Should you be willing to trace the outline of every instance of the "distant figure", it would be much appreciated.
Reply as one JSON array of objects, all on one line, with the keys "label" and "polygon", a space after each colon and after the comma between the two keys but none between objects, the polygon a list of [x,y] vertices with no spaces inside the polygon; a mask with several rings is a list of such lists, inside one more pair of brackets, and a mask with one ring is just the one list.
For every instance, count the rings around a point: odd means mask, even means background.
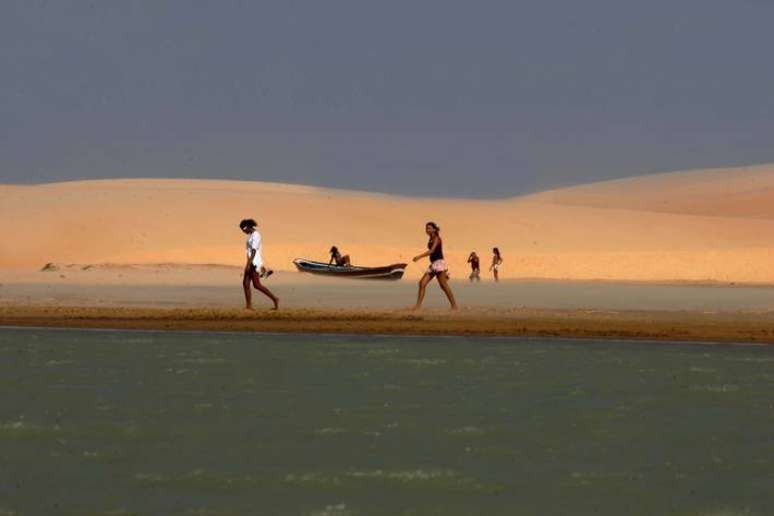
[{"label": "distant figure", "polygon": [[271,275],[273,271],[264,267],[262,255],[262,239],[261,235],[256,228],[257,224],[255,220],[251,219],[243,219],[238,226],[248,237],[246,244],[247,259],[244,271],[243,280],[243,286],[246,304],[246,309],[252,310],[251,295],[251,283],[258,290],[271,299],[274,305],[274,310],[278,309],[279,299],[266,287],[261,282],[261,278],[266,278]]},{"label": "distant figure", "polygon": [[499,270],[500,266],[503,262],[499,249],[496,247],[492,249],[493,253],[492,263],[489,269],[493,274],[495,282],[499,282]]},{"label": "distant figure", "polygon": [[448,267],[444,259],[442,241],[439,232],[440,228],[433,222],[428,222],[425,229],[429,239],[427,246],[428,250],[414,257],[412,261],[416,262],[428,255],[431,263],[429,267],[420,280],[417,300],[414,310],[421,308],[427,286],[433,278],[437,278],[439,285],[446,295],[450,303],[452,310],[457,310],[457,305],[453,294],[448,283]]},{"label": "distant figure", "polygon": [[471,268],[471,272],[468,279],[472,282],[475,280],[480,282],[480,260],[478,256],[475,251],[470,253],[467,263],[470,263]]},{"label": "distant figure", "polygon": [[349,255],[342,255],[336,246],[332,246],[330,250],[331,257],[329,263],[329,265],[334,263],[338,266],[343,266],[350,267],[351,265],[350,259]]}]

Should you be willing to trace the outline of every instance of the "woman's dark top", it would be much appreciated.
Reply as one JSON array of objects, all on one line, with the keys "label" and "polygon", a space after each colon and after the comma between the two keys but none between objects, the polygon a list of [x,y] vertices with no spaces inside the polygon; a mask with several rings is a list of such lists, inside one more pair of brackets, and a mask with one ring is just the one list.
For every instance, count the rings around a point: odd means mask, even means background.
[{"label": "woman's dark top", "polygon": [[475,257],[471,257],[470,261],[472,270],[479,270],[480,268],[479,259],[476,255]]},{"label": "woman's dark top", "polygon": [[[438,245],[434,251],[430,254],[429,258],[431,263],[444,258],[442,246],[442,242],[439,236],[438,239]],[[433,239],[431,238],[428,242],[428,249],[431,249],[433,245]]]}]

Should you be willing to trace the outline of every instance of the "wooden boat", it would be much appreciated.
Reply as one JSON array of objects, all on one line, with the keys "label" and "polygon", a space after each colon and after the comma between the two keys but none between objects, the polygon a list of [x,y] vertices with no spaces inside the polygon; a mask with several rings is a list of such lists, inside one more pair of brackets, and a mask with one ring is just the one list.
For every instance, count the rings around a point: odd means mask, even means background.
[{"label": "wooden boat", "polygon": [[361,279],[396,280],[402,279],[407,263],[399,263],[386,266],[376,267],[346,266],[331,265],[326,263],[297,258],[293,262],[299,271],[333,277]]}]

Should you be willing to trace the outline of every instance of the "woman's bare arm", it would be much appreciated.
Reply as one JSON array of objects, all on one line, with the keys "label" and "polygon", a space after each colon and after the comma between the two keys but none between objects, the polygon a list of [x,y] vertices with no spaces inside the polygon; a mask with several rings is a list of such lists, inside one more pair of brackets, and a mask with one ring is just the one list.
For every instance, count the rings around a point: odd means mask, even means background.
[{"label": "woman's bare arm", "polygon": [[431,246],[428,250],[414,257],[413,260],[415,262],[425,257],[429,256],[435,251],[438,246],[440,242],[440,240],[437,236],[436,238],[434,238]]}]

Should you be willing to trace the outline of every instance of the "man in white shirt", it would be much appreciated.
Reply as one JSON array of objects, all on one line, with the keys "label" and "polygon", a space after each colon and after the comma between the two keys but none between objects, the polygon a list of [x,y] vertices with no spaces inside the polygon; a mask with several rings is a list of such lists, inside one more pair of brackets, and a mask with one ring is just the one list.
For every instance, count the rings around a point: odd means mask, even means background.
[{"label": "man in white shirt", "polygon": [[248,238],[246,245],[247,257],[248,259],[259,273],[260,277],[264,277],[266,273],[266,269],[263,265],[262,250],[262,238],[257,229],[253,229]]},{"label": "man in white shirt", "polygon": [[278,310],[278,305],[279,299],[267,288],[261,283],[260,279],[270,276],[273,272],[264,267],[262,255],[262,239],[260,234],[256,228],[257,224],[255,220],[251,219],[243,219],[239,225],[240,229],[249,236],[246,243],[246,249],[247,259],[244,271],[243,280],[243,286],[246,304],[246,309],[252,310],[251,295],[251,285],[271,299],[274,305],[274,310]]}]

